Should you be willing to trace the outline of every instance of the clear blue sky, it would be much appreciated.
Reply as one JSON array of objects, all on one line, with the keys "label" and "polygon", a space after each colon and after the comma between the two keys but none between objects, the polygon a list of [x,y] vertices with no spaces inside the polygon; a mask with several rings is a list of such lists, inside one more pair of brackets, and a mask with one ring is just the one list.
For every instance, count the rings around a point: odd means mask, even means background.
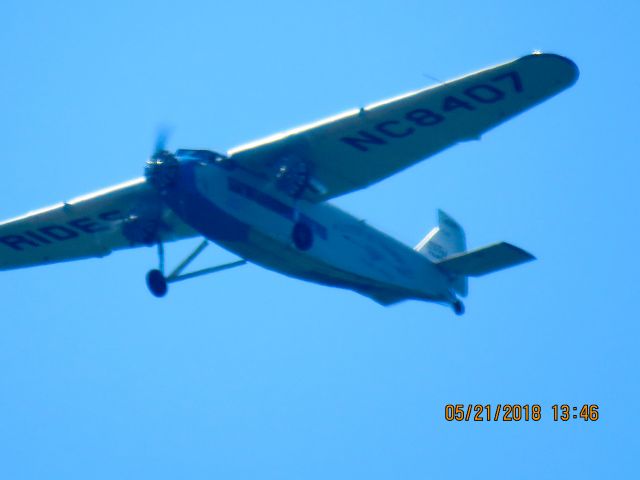
[{"label": "clear blue sky", "polygon": [[[578,63],[582,76],[574,88],[487,134],[481,141],[458,146],[380,184],[338,200],[338,204],[411,245],[435,224],[435,208],[443,208],[465,226],[471,248],[504,239],[535,253],[537,262],[472,282],[465,316],[457,319],[448,308],[412,301],[387,309],[353,293],[300,282],[252,266],[176,285],[161,302],[147,293],[143,275],[156,262],[153,248],[120,252],[108,258],[0,273],[0,477],[5,479],[224,478],[236,479],[623,478],[637,472],[638,333],[639,136],[638,2],[485,1],[237,2],[36,2],[11,0],[0,3],[0,145],[0,215],[3,219],[140,175],[159,123],[175,127],[170,146],[222,149],[431,83],[428,76],[445,79],[541,49],[566,55]],[[540,423],[446,423],[445,403],[541,403],[544,417]],[[551,404],[600,404],[601,419],[595,423],[551,421]],[[194,243],[170,246],[169,261],[176,262]],[[232,255],[213,247],[202,263],[231,259]]]}]

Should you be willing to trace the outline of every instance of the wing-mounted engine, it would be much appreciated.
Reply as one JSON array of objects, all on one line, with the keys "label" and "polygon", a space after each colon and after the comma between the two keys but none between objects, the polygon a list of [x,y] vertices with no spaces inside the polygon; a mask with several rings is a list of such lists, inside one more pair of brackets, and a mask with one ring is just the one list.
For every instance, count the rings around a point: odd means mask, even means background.
[{"label": "wing-mounted engine", "polygon": [[122,226],[122,234],[130,241],[132,245],[138,245],[140,244],[149,246],[159,242],[161,238],[161,232],[168,230],[168,227],[164,226],[161,217],[162,212],[158,208],[156,212],[146,211],[145,213],[144,209],[137,208],[136,210],[130,212],[127,217],[123,219]]},{"label": "wing-mounted engine", "polygon": [[317,162],[314,154],[314,150],[305,136],[292,136],[287,138],[283,138],[281,142],[265,142],[256,147],[239,152],[233,150],[229,152],[228,160],[235,163],[238,168],[265,182],[265,187],[278,191],[294,199],[303,198],[310,201],[316,201],[326,193],[326,187],[318,179],[316,173]]},{"label": "wing-mounted engine", "polygon": [[280,158],[275,165],[275,184],[277,189],[285,193],[292,198],[300,198],[309,185],[310,173],[311,167],[309,163],[302,159],[293,155]]},{"label": "wing-mounted engine", "polygon": [[294,154],[280,156],[272,162],[272,168],[274,183],[275,187],[280,191],[295,199],[302,198],[312,198],[326,192],[326,188],[313,176],[313,163],[301,156]]}]

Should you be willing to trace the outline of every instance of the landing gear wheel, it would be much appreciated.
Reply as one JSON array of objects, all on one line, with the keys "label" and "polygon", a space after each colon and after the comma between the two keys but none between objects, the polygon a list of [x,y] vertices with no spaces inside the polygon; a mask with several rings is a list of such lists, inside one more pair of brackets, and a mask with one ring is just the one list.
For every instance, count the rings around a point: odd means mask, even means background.
[{"label": "landing gear wheel", "polygon": [[304,251],[309,250],[313,244],[313,233],[310,227],[306,224],[302,222],[297,222],[294,226],[292,232],[292,239],[294,244],[299,250]]},{"label": "landing gear wheel", "polygon": [[464,314],[465,310],[464,304],[459,300],[456,300],[452,305],[455,314],[459,316]]},{"label": "landing gear wheel", "polygon": [[164,276],[160,270],[154,269],[147,273],[146,281],[148,288],[153,295],[159,298],[165,296],[168,290],[167,282]]}]

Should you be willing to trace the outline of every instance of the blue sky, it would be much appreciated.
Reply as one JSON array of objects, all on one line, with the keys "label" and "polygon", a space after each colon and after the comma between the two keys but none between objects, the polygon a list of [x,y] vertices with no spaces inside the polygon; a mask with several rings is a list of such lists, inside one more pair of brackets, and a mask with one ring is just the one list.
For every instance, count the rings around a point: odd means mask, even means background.
[{"label": "blue sky", "polygon": [[[409,90],[541,49],[569,56],[581,67],[581,78],[572,89],[487,134],[481,141],[460,145],[367,190],[338,199],[337,204],[413,246],[434,224],[440,207],[464,225],[471,248],[504,239],[535,253],[537,262],[472,281],[466,316],[457,319],[448,308],[412,301],[387,309],[353,293],[296,281],[252,266],[176,285],[161,302],[147,293],[143,274],[156,263],[154,249],[130,250],[102,259],[7,272],[0,274],[0,478],[56,478],[368,478],[373,479],[619,477],[632,475],[637,463],[638,335],[638,186],[638,29],[639,8],[635,2],[424,2],[285,2],[36,2],[8,0],[0,4],[0,141],[3,153],[0,181],[0,215],[3,219],[140,175],[158,125],[172,125],[171,147],[226,148]],[[443,417],[445,403],[539,403],[544,409],[539,423],[447,423]],[[602,418],[596,423],[552,421],[551,404],[599,404]],[[167,260],[177,262],[195,243],[170,245]],[[234,258],[213,247],[202,264]]]}]

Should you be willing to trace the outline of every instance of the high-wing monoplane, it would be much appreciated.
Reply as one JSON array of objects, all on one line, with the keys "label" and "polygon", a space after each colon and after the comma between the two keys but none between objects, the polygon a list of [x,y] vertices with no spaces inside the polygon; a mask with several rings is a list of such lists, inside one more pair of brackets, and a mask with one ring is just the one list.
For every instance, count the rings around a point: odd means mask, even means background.
[{"label": "high-wing monoplane", "polygon": [[[354,110],[232,149],[225,154],[199,149],[167,150],[162,137],[147,163],[142,177],[0,223],[0,269],[4,270],[90,257],[101,257],[119,249],[146,245],[158,247],[159,266],[146,274],[150,292],[160,298],[167,293],[168,284],[251,262],[287,275],[325,285],[351,289],[385,306],[411,298],[450,305],[458,315],[465,310],[459,296],[467,296],[469,276],[480,276],[532,260],[534,256],[504,241],[467,252],[464,230],[448,215],[439,210],[438,225],[413,249],[330,204],[327,200],[368,186],[460,142],[479,139],[483,133],[574,84],[579,72],[573,61],[558,55],[535,53],[463,77]],[[211,241],[238,255],[240,260],[185,274],[187,266]],[[205,237],[194,252],[169,273],[164,270],[164,247],[167,242],[194,236]]]}]

